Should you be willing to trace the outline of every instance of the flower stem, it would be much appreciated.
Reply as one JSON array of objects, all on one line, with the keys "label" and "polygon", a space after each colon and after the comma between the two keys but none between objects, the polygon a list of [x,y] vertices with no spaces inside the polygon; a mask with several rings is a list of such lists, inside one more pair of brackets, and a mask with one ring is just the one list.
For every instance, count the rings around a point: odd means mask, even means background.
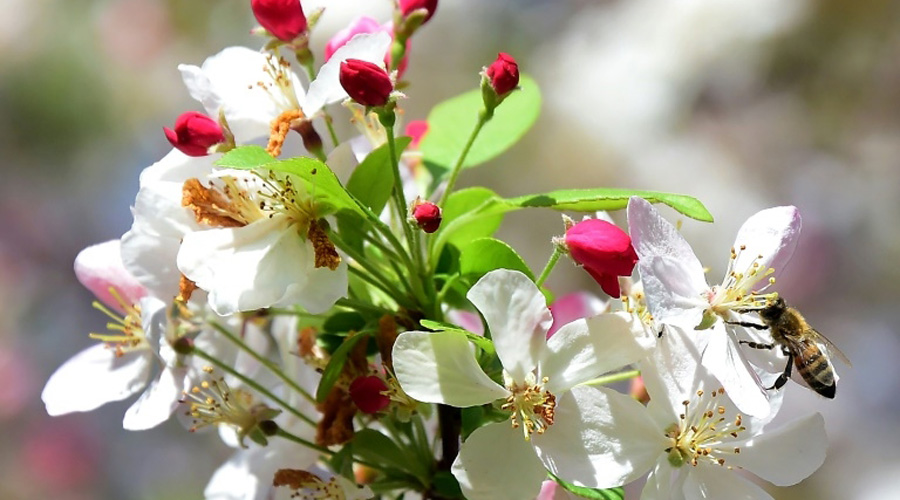
[{"label": "flower stem", "polygon": [[300,412],[292,406],[255,381],[237,371],[233,368],[217,359],[204,351],[194,346],[192,353],[211,363],[225,372],[235,377],[264,396],[268,398],[299,419],[315,427],[318,425],[309,417]]},{"label": "flower stem", "polygon": [[483,109],[479,114],[478,120],[464,147],[460,153],[453,167],[443,194],[438,204],[443,209],[449,196],[453,190],[465,159],[469,152],[474,142],[484,125],[489,121],[490,117]]},{"label": "flower stem", "polygon": [[584,382],[584,385],[605,385],[617,382],[628,380],[635,378],[641,374],[640,370],[628,370],[603,376]]},{"label": "flower stem", "polygon": [[328,455],[333,455],[335,452],[323,446],[320,446],[312,442],[299,437],[285,430],[279,426],[275,434],[277,436],[302,445]]},{"label": "flower stem", "polygon": [[461,409],[447,405],[439,404],[438,409],[439,428],[440,434],[442,453],[438,466],[439,470],[449,471],[459,452],[459,439],[461,431]]},{"label": "flower stem", "polygon": [[554,251],[535,283],[539,288],[548,277],[550,273],[560,258],[562,253],[558,247],[554,247]]},{"label": "flower stem", "polygon": [[301,387],[278,367],[268,359],[259,354],[226,328],[213,320],[208,323],[221,334],[230,340],[239,348],[247,353],[261,364],[266,367],[277,377],[282,380],[285,384],[293,389],[311,403],[316,404],[315,398],[307,391]]}]

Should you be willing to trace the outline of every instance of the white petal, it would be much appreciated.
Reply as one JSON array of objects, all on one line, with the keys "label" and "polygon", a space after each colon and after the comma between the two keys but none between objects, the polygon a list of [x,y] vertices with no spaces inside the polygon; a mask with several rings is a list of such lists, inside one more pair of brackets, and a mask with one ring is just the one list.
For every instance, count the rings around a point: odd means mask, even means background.
[{"label": "white petal", "polygon": [[629,482],[645,474],[668,445],[663,432],[651,418],[646,408],[632,398],[607,388],[576,386],[557,404],[554,424],[542,435],[532,435],[532,443],[547,469],[563,479],[579,485],[595,488],[615,487]]},{"label": "white petal", "polygon": [[182,368],[167,369],[162,370],[158,379],[152,381],[139,399],[134,402],[126,412],[123,423],[123,429],[137,431],[150,429],[168,420],[178,406],[184,391],[189,390],[190,385],[186,376],[187,369]]},{"label": "white petal", "polygon": [[514,380],[520,381],[524,379],[526,374],[533,371],[544,351],[546,342],[546,334],[552,322],[552,316],[546,305],[546,300],[532,281],[521,272],[504,269],[499,269],[487,273],[469,290],[467,297],[483,315],[488,326],[498,355],[504,368]]},{"label": "white petal", "polygon": [[294,109],[303,104],[303,88],[293,71],[287,70],[288,77],[279,81],[290,81],[290,87],[284,90],[276,84],[269,69],[270,63],[268,55],[243,47],[228,47],[205,61],[201,67],[183,64],[179,66],[184,82],[193,98],[201,102],[211,118],[218,119],[219,111],[223,110],[227,121],[238,143],[247,142],[260,137],[268,137],[270,122],[286,110]]},{"label": "white petal", "polygon": [[[701,367],[701,352],[709,335],[709,331],[686,330],[675,326],[668,326],[664,330],[656,345],[646,360],[640,364],[643,380],[654,407],[658,407],[663,414],[659,415],[661,425],[667,425],[662,422],[673,418],[683,411],[682,402],[696,391],[698,372]],[[697,346],[698,339],[702,345]]]},{"label": "white petal", "polygon": [[395,373],[404,391],[413,398],[423,402],[447,404],[458,407],[469,407],[483,404],[507,397],[508,391],[489,378],[479,366],[474,357],[474,348],[464,335],[456,332],[425,332],[412,331],[401,333],[395,342],[392,354]]},{"label": "white petal", "polygon": [[564,326],[547,340],[547,353],[540,365],[539,375],[549,379],[545,386],[551,393],[558,394],[578,384],[585,382],[602,374],[631,363],[643,357],[647,353],[633,336],[630,323],[622,316],[610,313],[572,322]]},{"label": "white petal", "polygon": [[[733,269],[739,272],[746,272],[754,262],[758,262],[762,270],[773,268],[779,273],[790,259],[796,248],[802,223],[799,212],[795,206],[783,206],[763,210],[750,217],[742,226],[737,235],[734,247],[739,253],[733,265]],[[743,245],[746,249],[740,250]]]},{"label": "white petal", "polygon": [[763,418],[770,414],[771,409],[767,394],[754,370],[744,357],[732,332],[719,325],[711,329],[709,342],[703,354],[702,363],[719,381],[729,397],[741,412],[754,417]]},{"label": "white petal", "polygon": [[684,500],[683,487],[686,475],[670,465],[665,455],[661,456],[656,465],[649,475],[641,494],[641,500]]},{"label": "white petal", "polygon": [[209,292],[209,304],[215,312],[221,315],[279,305],[298,303],[312,313],[321,313],[346,293],[346,265],[334,271],[326,268],[314,270],[314,254],[311,242],[302,239],[297,226],[286,215],[278,214],[273,217],[261,219],[243,227],[214,229],[186,234],[177,257],[178,268],[201,288]]},{"label": "white petal", "polygon": [[633,245],[639,257],[638,267],[651,314],[659,322],[684,322],[685,326],[697,326],[702,313],[700,309],[709,304],[701,297],[709,288],[704,275],[703,268],[690,246],[673,225],[661,217],[653,206],[643,198],[631,197],[628,206],[628,223]]},{"label": "white petal", "polygon": [[706,463],[701,463],[697,467],[693,467],[688,471],[683,488],[685,500],[694,500],[723,499],[734,500],[772,500],[771,496],[758,486],[737,474],[723,467]]},{"label": "white petal", "polygon": [[213,170],[215,161],[221,156],[217,154],[199,157],[191,157],[174,148],[161,159],[143,170],[140,175],[140,188],[158,183],[174,183],[180,187],[188,178],[203,178]]},{"label": "white petal", "polygon": [[43,389],[41,397],[49,414],[53,416],[76,412],[91,411],[106,403],[124,399],[134,394],[146,385],[152,366],[152,354],[149,350],[127,353],[120,357],[116,357],[113,351],[102,344],[97,344],[82,351],[67,361],[54,372]]},{"label": "white petal", "polygon": [[473,500],[519,500],[533,497],[539,490],[543,481],[547,476],[546,471],[530,445],[526,442],[520,429],[513,429],[508,421],[489,424],[474,431],[463,444],[451,470],[458,481],[466,498]]},{"label": "white petal", "polygon": [[326,105],[340,101],[349,97],[339,82],[340,64],[348,59],[358,59],[383,66],[385,55],[391,43],[391,36],[384,32],[368,34],[359,34],[354,37],[334,53],[330,59],[321,67],[315,79],[310,85],[306,98],[306,102],[302,109],[307,116],[311,116],[320,110]]},{"label": "white petal", "polygon": [[111,293],[110,288],[114,288],[127,307],[135,304],[147,293],[146,289],[127,271],[122,261],[120,240],[112,240],[106,242],[90,246],[80,251],[74,261],[74,271],[79,282],[87,288],[103,303],[121,313],[125,312],[118,299]]},{"label": "white petal", "polygon": [[770,432],[765,432],[740,445],[741,453],[733,455],[726,460],[729,465],[739,466],[778,486],[787,486],[795,484],[812,474],[824,463],[827,445],[827,438],[824,427],[824,420],[820,414],[817,413],[795,420]]}]

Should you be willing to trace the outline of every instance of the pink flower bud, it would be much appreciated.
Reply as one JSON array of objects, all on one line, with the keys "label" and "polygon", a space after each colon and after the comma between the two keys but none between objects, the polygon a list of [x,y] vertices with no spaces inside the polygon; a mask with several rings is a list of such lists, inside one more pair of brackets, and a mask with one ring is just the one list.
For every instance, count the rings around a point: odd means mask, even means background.
[{"label": "pink flower bud", "polygon": [[405,134],[412,138],[409,148],[413,150],[417,150],[429,127],[427,122],[423,120],[415,120],[410,122],[406,125]]},{"label": "pink flower bud", "polygon": [[515,89],[519,81],[519,76],[518,65],[513,57],[505,53],[499,53],[497,59],[486,69],[486,74],[490,81],[491,86],[498,95],[502,96]]},{"label": "pink flower bud", "polygon": [[431,202],[418,202],[413,209],[412,215],[417,225],[426,233],[433,233],[439,229],[442,219],[441,210],[438,206]]},{"label": "pink flower bud", "polygon": [[382,393],[389,389],[383,380],[377,376],[363,376],[355,379],[351,384],[349,388],[349,393],[352,400],[361,411],[368,414],[373,414],[382,410],[390,404],[390,398]]},{"label": "pink flower bud", "polygon": [[210,147],[225,141],[223,130],[216,121],[201,113],[190,111],[180,115],[176,120],[174,129],[164,128],[164,133],[171,144],[186,155],[195,157],[206,156]]},{"label": "pink flower bud", "polygon": [[251,0],[251,7],[254,15],[259,23],[274,36],[280,40],[287,42],[292,41],[307,30],[307,20],[304,14],[299,0]]},{"label": "pink flower bud", "polygon": [[407,16],[414,11],[420,9],[426,9],[427,14],[423,23],[428,21],[434,14],[437,8],[438,0],[400,0],[400,9],[403,15]]},{"label": "pink flower bud", "polygon": [[382,106],[386,104],[393,89],[393,85],[387,72],[376,64],[356,59],[349,59],[341,63],[340,68],[339,80],[343,88],[353,100],[362,105],[374,107]]},{"label": "pink flower bud", "polygon": [[327,62],[335,52],[344,45],[357,34],[370,34],[385,31],[384,27],[374,19],[366,16],[360,16],[355,19],[345,28],[339,31],[327,42],[324,52],[324,58]]},{"label": "pink flower bud", "polygon": [[617,276],[630,276],[639,258],[633,248],[628,234],[613,224],[599,219],[588,219],[574,225],[566,231],[565,243],[573,260],[584,267],[587,272],[599,283],[604,292],[613,297],[620,297],[620,289]]}]

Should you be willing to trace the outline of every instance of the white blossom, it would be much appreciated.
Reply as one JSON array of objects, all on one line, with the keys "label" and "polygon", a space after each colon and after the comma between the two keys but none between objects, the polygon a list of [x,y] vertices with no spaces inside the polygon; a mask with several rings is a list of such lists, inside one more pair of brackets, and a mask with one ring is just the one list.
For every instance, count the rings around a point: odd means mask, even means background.
[{"label": "white blossom", "polygon": [[489,424],[474,431],[464,443],[452,469],[466,496],[471,499],[524,498],[538,493],[547,470],[577,484],[595,486],[606,464],[602,461],[603,451],[598,445],[592,415],[603,411],[597,390],[580,384],[643,356],[644,350],[631,333],[629,323],[622,315],[608,314],[575,321],[562,327],[548,340],[547,333],[552,317],[539,290],[525,275],[517,271],[501,269],[490,272],[470,289],[467,297],[484,315],[503,368],[503,385],[496,383],[479,366],[474,356],[474,350],[465,335],[455,331],[433,332],[411,331],[399,335],[393,353],[395,372],[404,391],[417,400],[466,408],[500,401],[502,409],[510,414],[511,421]]}]

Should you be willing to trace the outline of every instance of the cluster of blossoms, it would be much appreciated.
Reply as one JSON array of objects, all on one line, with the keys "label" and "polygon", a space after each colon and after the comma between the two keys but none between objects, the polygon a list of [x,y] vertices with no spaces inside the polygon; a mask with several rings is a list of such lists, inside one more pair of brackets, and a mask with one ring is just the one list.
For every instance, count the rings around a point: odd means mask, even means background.
[{"label": "cluster of blossoms", "polygon": [[[400,1],[389,24],[361,17],[329,41],[320,67],[308,41],[321,12],[305,13],[298,0],[252,0],[251,6],[267,42],[262,50],[230,46],[198,66],[179,65],[187,90],[205,112],[187,111],[164,133],[175,149],[141,173],[131,229],[119,239],[83,249],[75,261],[76,277],[97,296],[96,307],[110,317],[109,332],[90,335],[100,342],[71,358],[49,379],[42,396],[50,415],[88,410],[141,393],[124,415],[125,429],[147,430],[176,415],[193,431],[215,427],[235,454],[211,477],[204,494],[211,499],[322,498],[347,499],[416,492],[427,498],[514,499],[561,498],[566,492],[598,498],[646,475],[642,498],[770,498],[763,490],[733,471],[743,468],[776,485],[792,485],[814,472],[825,460],[824,424],[818,413],[773,430],[766,426],[780,408],[782,393],[772,387],[791,357],[773,344],[759,313],[779,298],[770,288],[796,246],[801,220],[795,207],[770,208],[751,217],[739,231],[722,284],[710,286],[690,246],[650,202],[662,202],[692,218],[712,220],[698,200],[675,194],[595,188],[503,198],[486,188],[454,189],[460,171],[498,155],[527,130],[541,105],[534,81],[521,76],[514,58],[504,53],[482,71],[480,88],[437,106],[425,122],[409,122],[406,137],[396,134],[406,83],[401,80],[415,35],[434,15],[437,1]],[[553,238],[553,255],[537,278],[510,246],[492,236],[506,212],[537,208],[589,213],[580,223],[564,217],[564,236]],[[583,292],[556,298],[542,286],[562,254],[582,266],[608,298]],[[347,113],[360,135],[341,141],[331,123]],[[628,232],[607,219],[602,210],[627,209]],[[646,389],[627,396],[606,386],[627,379]],[[296,75],[285,55],[293,55],[305,76]]]}]

